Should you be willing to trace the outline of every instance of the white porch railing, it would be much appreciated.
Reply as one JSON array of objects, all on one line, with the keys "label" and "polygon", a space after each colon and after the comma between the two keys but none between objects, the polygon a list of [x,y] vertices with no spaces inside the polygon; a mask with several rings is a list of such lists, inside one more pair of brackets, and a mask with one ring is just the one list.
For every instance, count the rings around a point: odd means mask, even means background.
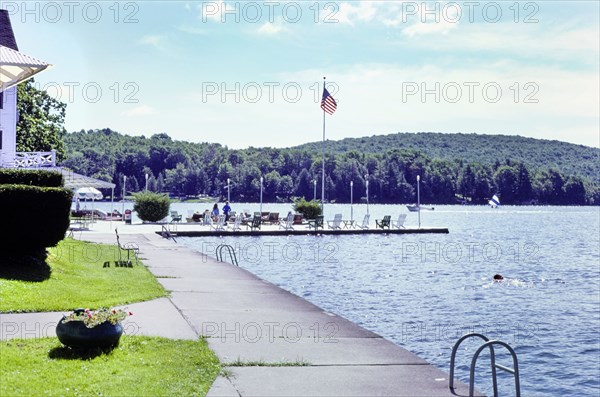
[{"label": "white porch railing", "polygon": [[29,168],[52,167],[56,166],[56,150],[52,150],[49,152],[16,152],[14,160],[14,168]]}]

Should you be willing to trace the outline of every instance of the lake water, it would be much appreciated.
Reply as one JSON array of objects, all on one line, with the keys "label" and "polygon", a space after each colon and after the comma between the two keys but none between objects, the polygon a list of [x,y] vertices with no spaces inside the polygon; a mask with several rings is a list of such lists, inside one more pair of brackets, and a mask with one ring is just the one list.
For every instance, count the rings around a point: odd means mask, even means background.
[{"label": "lake water", "polygon": [[[521,374],[522,395],[527,396],[599,396],[600,390],[600,209],[596,207],[518,207],[436,206],[435,211],[421,212],[422,227],[449,227],[450,235],[387,235],[194,238],[179,238],[178,242],[213,256],[214,247],[222,242],[236,247],[241,266],[263,278],[310,301],[326,310],[339,314],[403,346],[448,372],[451,348],[456,340],[465,333],[475,331],[509,343],[517,352]],[[465,342],[458,357],[457,377],[468,382],[468,362],[480,342]],[[482,354],[477,369],[477,388],[491,394],[491,383],[488,370],[489,356]],[[394,218],[407,211],[404,206],[370,205],[371,223],[387,214]],[[511,375],[499,371],[500,395],[513,395],[514,388]],[[326,220],[339,212],[350,219],[350,205],[326,205]],[[263,204],[263,211],[278,211],[283,215],[292,208],[287,204]],[[177,204],[172,207],[185,215],[189,209],[204,210],[205,204]],[[353,218],[361,220],[366,212],[366,205],[353,205]],[[232,204],[235,210],[259,210],[259,204]],[[410,213],[406,223],[408,227],[417,225],[417,213]],[[500,354],[497,362],[512,366],[508,356]],[[498,272],[507,280],[496,284],[491,278]]]}]

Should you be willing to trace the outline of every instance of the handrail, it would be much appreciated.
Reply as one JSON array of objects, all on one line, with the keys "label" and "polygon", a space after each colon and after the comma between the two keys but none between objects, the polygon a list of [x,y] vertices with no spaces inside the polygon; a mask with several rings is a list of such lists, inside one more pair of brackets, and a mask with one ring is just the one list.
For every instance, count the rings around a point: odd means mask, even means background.
[{"label": "handrail", "polygon": [[224,244],[220,244],[222,245],[217,246],[215,253],[216,253],[216,257],[219,262],[224,262],[223,257],[223,250],[226,249],[231,259],[231,263],[236,266],[240,266],[239,265],[235,252],[234,248],[230,245]]},{"label": "handrail", "polygon": [[[518,360],[515,352],[510,345],[504,342],[496,340],[491,340],[484,335],[479,333],[470,333],[461,337],[455,344],[452,350],[450,362],[449,389],[454,390],[454,373],[456,353],[461,343],[465,340],[472,337],[478,337],[486,341],[478,349],[474,355],[471,362],[470,369],[469,396],[474,396],[474,383],[476,362],[480,353],[486,348],[490,348],[490,360],[492,375],[492,379],[494,396],[498,397],[497,373],[496,368],[513,374],[515,378],[516,397],[520,397],[520,386],[518,364]],[[500,345],[506,348],[512,356],[514,369],[496,363],[494,345]]]},{"label": "handrail", "polygon": [[161,236],[168,239],[171,238],[175,243],[177,242],[174,235],[171,232],[165,225],[162,225],[161,228],[162,228],[161,232]]},{"label": "handrail", "polygon": [[[490,341],[485,335],[478,333],[468,333],[461,337],[455,344],[452,350],[450,364],[449,384],[449,388],[453,390],[454,388],[455,359],[458,348],[463,341],[469,338],[474,337],[478,337],[482,339],[486,342]],[[496,391],[497,389],[495,373],[495,369],[492,365],[493,380],[494,384],[494,390]],[[492,362],[494,359],[493,348],[492,347],[491,352],[491,356]]]},{"label": "handrail", "polygon": [[494,368],[494,396],[498,397],[497,386],[495,376],[495,367],[513,374],[515,379],[516,397],[520,397],[520,385],[518,364],[518,360],[515,352],[513,348],[505,342],[497,340],[491,340],[479,347],[472,359],[470,371],[470,376],[469,395],[473,397],[474,389],[474,382],[476,362],[481,351],[488,347],[489,347],[491,352],[493,352],[493,345],[499,345],[505,347],[511,355],[513,360],[513,368],[509,368],[495,363],[495,361],[492,354],[492,364]]}]

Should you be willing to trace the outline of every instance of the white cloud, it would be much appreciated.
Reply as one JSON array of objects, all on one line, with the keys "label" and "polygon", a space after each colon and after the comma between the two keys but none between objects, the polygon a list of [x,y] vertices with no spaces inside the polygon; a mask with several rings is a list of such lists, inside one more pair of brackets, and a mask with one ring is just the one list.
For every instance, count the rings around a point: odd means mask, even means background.
[{"label": "white cloud", "polygon": [[338,10],[327,8],[321,10],[321,20],[337,20],[339,23],[346,24],[353,26],[356,21],[365,22],[372,21],[378,14],[379,3],[371,1],[360,1],[357,5],[347,2],[342,2],[339,6]]},{"label": "white cloud", "polygon": [[285,30],[285,29],[281,24],[277,23],[266,22],[258,28],[257,32],[260,34],[269,35],[274,35],[279,33]]},{"label": "white cloud", "polygon": [[124,116],[131,117],[135,117],[151,115],[155,113],[155,109],[153,107],[146,105],[141,105],[134,108],[128,110],[121,113]]},{"label": "white cloud", "polygon": [[160,50],[164,50],[166,47],[166,36],[160,35],[145,35],[147,36],[143,36],[140,40],[140,44],[141,43],[145,45],[148,45]]}]

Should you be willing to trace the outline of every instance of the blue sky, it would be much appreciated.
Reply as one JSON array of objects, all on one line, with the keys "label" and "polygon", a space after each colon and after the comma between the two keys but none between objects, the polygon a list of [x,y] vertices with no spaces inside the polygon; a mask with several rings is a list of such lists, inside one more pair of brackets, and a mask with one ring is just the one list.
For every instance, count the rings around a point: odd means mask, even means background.
[{"label": "blue sky", "polygon": [[327,75],[328,87],[338,102],[338,111],[327,119],[327,139],[337,139],[403,132],[454,132],[519,135],[545,139],[556,139],[600,148],[599,81],[600,55],[599,2],[423,2],[419,1],[279,2],[208,1],[204,2],[42,2],[0,1],[0,7],[9,10],[21,52],[55,65],[36,79],[36,84],[67,104],[67,131],[108,127],[132,135],[166,133],[178,140],[217,142],[232,148],[271,146],[285,147],[322,139],[322,112],[319,106],[323,77]]}]

